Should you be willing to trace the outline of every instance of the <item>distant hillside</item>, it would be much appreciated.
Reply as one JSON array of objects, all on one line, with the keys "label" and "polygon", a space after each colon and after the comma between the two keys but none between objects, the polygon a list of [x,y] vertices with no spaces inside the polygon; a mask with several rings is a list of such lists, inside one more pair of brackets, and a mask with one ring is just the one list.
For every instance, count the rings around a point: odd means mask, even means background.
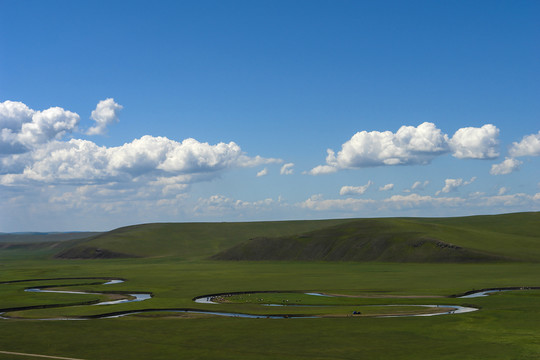
[{"label": "distant hillside", "polygon": [[375,261],[398,262],[471,262],[512,260],[517,261],[540,261],[540,213],[522,213],[501,215],[452,218],[404,218],[362,219],[298,235],[275,237],[257,237],[212,256],[213,260],[276,260],[331,261]]},{"label": "distant hillside", "polygon": [[70,232],[68,233],[0,233],[0,259],[5,258],[47,258],[65,249],[71,248],[78,242],[90,237],[100,234],[99,232]]},{"label": "distant hillside", "polygon": [[0,233],[0,243],[10,243],[14,244],[27,243],[50,242],[64,241],[87,238],[93,236],[100,234],[100,232],[55,232],[51,233],[33,232],[28,233]]},{"label": "distant hillside", "polygon": [[449,218],[395,218],[260,222],[228,223],[162,223],[137,225],[121,228],[84,239],[65,242],[56,254],[57,258],[76,259],[94,259],[132,257],[174,257],[185,260],[213,259],[218,260],[289,260],[431,262],[524,261],[540,261],[540,212]]},{"label": "distant hillside", "polygon": [[373,261],[396,262],[465,262],[502,260],[501,256],[479,252],[456,245],[428,237],[424,234],[411,231],[405,231],[399,226],[388,226],[388,221],[366,220],[360,220],[353,223],[332,227],[296,236],[273,238],[255,238],[213,256],[214,260],[262,260],[329,261]]},{"label": "distant hillside", "polygon": [[225,223],[164,223],[146,224],[124,227],[92,237],[86,240],[74,242],[73,246],[57,254],[56,258],[88,258],[157,257],[172,256],[187,260],[207,258],[217,253],[254,237],[267,236],[271,237],[292,235],[349,222],[352,220],[314,220],[312,221],[285,221],[263,222]]}]

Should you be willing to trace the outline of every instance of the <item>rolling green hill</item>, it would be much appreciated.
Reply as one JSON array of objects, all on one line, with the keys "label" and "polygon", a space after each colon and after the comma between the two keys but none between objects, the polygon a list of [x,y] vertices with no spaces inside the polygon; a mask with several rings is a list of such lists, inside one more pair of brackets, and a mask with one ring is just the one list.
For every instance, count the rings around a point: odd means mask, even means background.
[{"label": "rolling green hill", "polygon": [[40,233],[37,232],[33,233],[0,233],[0,243],[5,243],[16,244],[27,243],[50,242],[55,242],[64,241],[87,238],[93,236],[100,234],[99,232],[67,232],[45,233]]},{"label": "rolling green hill", "polygon": [[213,256],[217,260],[302,260],[335,261],[377,261],[400,262],[467,262],[512,260],[517,261],[540,261],[540,213],[520,213],[514,214],[452,218],[406,218],[362,219],[299,235],[273,238],[267,237],[255,238]]},{"label": "rolling green hill", "polygon": [[293,235],[349,222],[352,220],[336,220],[290,221],[230,223],[162,223],[135,225],[121,228],[95,236],[83,241],[74,241],[73,246],[55,256],[59,258],[86,258],[141,257],[161,257],[172,256],[187,260],[203,259],[254,237],[267,236],[272,237]]},{"label": "rolling green hill", "polygon": [[65,249],[69,249],[80,240],[100,234],[99,232],[71,232],[61,233],[0,233],[0,259],[11,258],[47,258]]},{"label": "rolling green hill", "polygon": [[167,223],[138,225],[121,228],[83,240],[78,240],[55,256],[62,258],[174,257],[189,260],[210,258],[216,260],[268,260],[349,261],[429,262],[529,261],[540,261],[540,212],[449,218],[394,218],[264,222],[226,223]]}]

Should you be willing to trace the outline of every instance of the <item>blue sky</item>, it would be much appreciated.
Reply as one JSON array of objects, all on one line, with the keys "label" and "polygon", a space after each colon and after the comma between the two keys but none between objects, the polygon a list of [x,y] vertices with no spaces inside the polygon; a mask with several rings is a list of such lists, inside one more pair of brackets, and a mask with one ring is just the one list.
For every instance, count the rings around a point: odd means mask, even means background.
[{"label": "blue sky", "polygon": [[124,225],[158,221],[231,221],[396,216],[451,216],[539,210],[540,206],[540,42],[540,4],[536,1],[377,1],[149,1],[0,1],[0,231],[105,230]]}]

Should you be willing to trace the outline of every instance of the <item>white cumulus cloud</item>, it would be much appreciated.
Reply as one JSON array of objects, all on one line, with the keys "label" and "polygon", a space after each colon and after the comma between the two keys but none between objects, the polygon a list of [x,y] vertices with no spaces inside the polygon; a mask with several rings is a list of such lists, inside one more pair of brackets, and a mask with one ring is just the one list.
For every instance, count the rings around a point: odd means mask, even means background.
[{"label": "white cumulus cloud", "polygon": [[266,176],[268,173],[268,169],[266,168],[262,169],[261,171],[257,172],[256,176],[259,177]]},{"label": "white cumulus cloud", "polygon": [[[317,175],[333,173],[338,171],[338,168],[333,166],[327,165],[319,165],[312,169],[308,172],[307,173],[311,175]],[[329,152],[332,150],[328,150]]]},{"label": "white cumulus cloud", "polygon": [[107,127],[111,124],[119,121],[118,116],[119,112],[123,107],[115,102],[113,98],[108,98],[108,99],[100,101],[97,105],[95,110],[91,112],[91,117],[96,123],[96,125],[88,129],[87,134],[90,135],[100,135],[105,133]]},{"label": "white cumulus cloud", "polygon": [[31,121],[32,115],[36,112],[32,110],[26,105],[20,102],[13,101],[9,101],[0,102],[0,129],[8,129],[16,132],[20,131],[23,123]]},{"label": "white cumulus cloud", "polygon": [[308,173],[312,175],[328,174],[343,169],[348,169],[389,165],[400,165],[429,164],[435,157],[452,152],[456,158],[489,159],[498,156],[497,147],[499,130],[493,125],[487,124],[479,128],[470,127],[459,129],[451,139],[432,123],[424,122],[416,127],[412,126],[401,126],[395,134],[389,131],[364,131],[358,132],[349,140],[343,144],[340,151],[336,152],[331,149],[327,150],[326,164],[315,167]]},{"label": "white cumulus cloud", "polygon": [[461,159],[465,158],[474,159],[492,159],[499,156],[497,149],[499,143],[498,139],[499,129],[491,124],[487,124],[479,128],[469,127],[458,129],[449,142],[451,148],[454,156]]},{"label": "white cumulus cloud", "polygon": [[32,110],[20,102],[6,101],[0,104],[0,154],[7,154],[22,153],[53,140],[60,140],[66,135],[76,130],[78,126],[80,119],[79,115],[59,107],[54,107],[41,111]]},{"label": "white cumulus cloud", "polygon": [[230,168],[250,166],[279,161],[275,159],[251,158],[244,154],[236,143],[219,143],[215,145],[199,142],[194,139],[189,139],[179,142],[163,137],[155,137],[147,135],[118,147],[104,147],[87,140],[75,139],[66,142],[56,141],[51,142],[20,158],[25,164],[23,173],[17,174],[11,174],[0,177],[0,181],[12,183],[19,181],[29,180],[53,183],[79,182],[90,183],[102,181],[115,181],[130,180],[144,175],[157,176],[189,174],[215,174],[222,170]]},{"label": "white cumulus cloud", "polygon": [[528,156],[540,156],[540,130],[537,134],[533,134],[524,136],[520,142],[514,142],[508,153],[513,157]]},{"label": "white cumulus cloud", "polygon": [[414,182],[410,189],[406,189],[402,191],[405,191],[403,192],[410,193],[416,190],[424,190],[429,183],[429,181],[427,180],[423,182],[419,181]]},{"label": "white cumulus cloud", "polygon": [[286,163],[281,167],[280,172],[281,175],[289,175],[293,174],[294,171],[293,166],[294,168],[294,163]]},{"label": "white cumulus cloud", "polygon": [[[258,156],[249,156],[234,142],[211,144],[191,139],[178,140],[147,135],[118,146],[101,146],[92,141],[76,138],[72,134],[78,131],[79,115],[58,107],[53,107],[40,111],[33,110],[21,102],[5,101],[0,106],[0,198],[12,214],[12,219],[4,220],[9,223],[27,213],[30,208],[43,219],[50,219],[73,214],[74,208],[83,227],[89,215],[100,219],[100,223],[106,224],[113,218],[107,215],[123,216],[125,222],[156,220],[178,216],[193,216],[193,206],[188,193],[191,184],[219,178],[224,172],[237,168],[258,166],[273,163],[283,163],[281,159],[265,158]],[[121,107],[110,98],[99,103],[92,115],[97,124],[89,133],[103,133],[108,125],[116,121]],[[217,211],[214,215],[219,217],[219,209],[242,210],[247,214],[271,207],[268,199],[251,202],[216,199],[207,203]],[[47,220],[42,220],[43,225],[47,226]],[[222,200],[222,207],[216,206]]]},{"label": "white cumulus cloud", "polygon": [[[145,186],[160,187],[165,194],[173,194],[184,190],[189,183],[208,180],[219,176],[221,172],[233,168],[254,166],[271,163],[279,163],[283,160],[247,156],[235,142],[210,144],[190,138],[180,141],[147,135],[120,146],[110,147],[100,146],[91,141],[80,139],[64,139],[66,135],[77,130],[79,122],[79,115],[56,106],[42,111],[33,110],[21,102],[5,101],[0,106],[0,185],[11,186],[33,183],[46,183],[52,185],[95,185],[113,183],[130,184],[143,191]],[[91,117],[96,121],[96,126],[88,131],[95,134],[104,132],[107,125],[117,121],[118,113],[122,107],[111,98],[99,102]],[[285,170],[292,171],[292,163]]]},{"label": "white cumulus cloud", "polygon": [[495,175],[504,175],[509,174],[519,169],[519,168],[522,163],[522,161],[512,158],[508,158],[508,157],[501,163],[492,165],[490,172],[490,174]]},{"label": "white cumulus cloud", "polygon": [[43,111],[39,111],[33,114],[31,122],[24,123],[19,136],[20,142],[29,147],[34,145],[46,143],[51,140],[58,140],[68,133],[74,131],[77,127],[80,119],[78,114],[65,110],[59,107],[54,107]]},{"label": "white cumulus cloud", "polygon": [[389,131],[382,132],[376,131],[368,132],[364,131],[356,133],[351,139],[342,145],[342,149],[336,155],[332,150],[328,150],[327,164],[339,168],[355,168],[371,166],[428,163],[434,156],[447,151],[446,138],[434,124],[425,122],[417,127],[407,126],[402,126],[395,134]]},{"label": "white cumulus cloud", "polygon": [[365,193],[366,191],[373,183],[372,181],[368,181],[368,183],[364,185],[360,186],[343,186],[340,190],[340,195],[344,196],[347,195],[361,195]]},{"label": "white cumulus cloud", "polygon": [[388,191],[393,190],[394,186],[394,184],[390,183],[388,184],[387,184],[383,186],[379,187],[379,191]]},{"label": "white cumulus cloud", "polygon": [[448,193],[455,190],[460,187],[465,186],[470,184],[476,180],[476,177],[472,177],[469,181],[465,181],[461,178],[455,179],[446,179],[445,181],[445,185],[441,190],[436,192],[436,195],[439,195],[441,193]]}]

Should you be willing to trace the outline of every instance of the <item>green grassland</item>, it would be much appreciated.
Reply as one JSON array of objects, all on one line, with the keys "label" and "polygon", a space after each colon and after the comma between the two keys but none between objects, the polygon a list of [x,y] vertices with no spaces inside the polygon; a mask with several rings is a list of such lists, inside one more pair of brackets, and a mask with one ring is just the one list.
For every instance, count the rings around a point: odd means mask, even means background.
[{"label": "green grassland", "polygon": [[[462,299],[449,296],[475,289],[503,287],[540,287],[538,212],[495,216],[445,219],[375,219],[395,226],[383,226],[384,231],[364,228],[374,236],[408,230],[423,238],[433,239],[498,257],[478,262],[320,261],[236,261],[210,260],[211,256],[258,237],[271,239],[325,237],[332,228],[338,233],[359,220],[343,220],[324,222],[217,224],[159,224],[125,228],[87,240],[79,240],[62,249],[0,249],[0,282],[35,279],[73,278],[0,284],[0,308],[32,307],[55,304],[72,304],[108,299],[107,295],[87,294],[31,293],[23,291],[27,287],[46,286],[76,290],[119,293],[151,292],[154,296],[146,301],[113,305],[40,308],[23,311],[10,311],[5,315],[26,318],[44,318],[60,316],[84,316],[129,310],[185,308],[236,313],[332,315],[328,318],[284,319],[247,319],[169,312],[154,312],[117,318],[78,321],[0,320],[0,350],[87,359],[328,359],[536,359],[540,357],[540,290],[500,292],[486,297]],[[426,317],[375,318],[370,315],[387,313],[389,304],[401,305],[392,309],[398,313],[419,310],[408,305],[431,304],[472,306],[481,309],[472,313]],[[57,259],[56,254],[82,245],[137,256],[133,258],[98,259]],[[192,299],[208,293],[275,291],[281,292],[234,296],[219,304],[195,304]],[[262,307],[259,299],[276,304],[286,302],[329,306],[325,307]],[[76,279],[89,278],[124,278],[125,283],[102,286],[103,281]],[[329,298],[304,295],[304,291],[361,296]],[[167,236],[167,227],[176,227],[176,232]],[[0,359],[25,358],[0,354]],[[349,316],[355,310],[361,310],[362,316]]]},{"label": "green grassland", "polygon": [[421,262],[466,262],[510,260],[519,261],[540,261],[540,248],[537,243],[540,230],[540,213],[526,213],[454,218],[395,218],[268,222],[226,223],[145,224],[121,228],[86,239],[63,243],[66,250],[57,254],[62,258],[166,257],[171,256],[187,260],[212,258],[218,260],[291,260]]},{"label": "green grassland", "polygon": [[257,238],[237,245],[213,256],[215,260],[310,260],[349,261],[432,262],[467,262],[511,260],[520,261],[540,261],[540,249],[537,236],[540,232],[540,213],[523,213],[499,215],[456,218],[407,218],[361,219],[301,234],[274,238],[266,237]]},{"label": "green grassland", "polygon": [[137,225],[121,228],[90,238],[86,241],[75,241],[73,247],[66,252],[60,254],[60,257],[73,258],[92,258],[92,253],[88,249],[108,250],[121,256],[154,257],[172,256],[186,260],[206,258],[216,253],[253,237],[264,236],[281,236],[302,233],[348,222],[351,220],[321,220],[319,221],[287,221],[265,222],[227,223],[162,223]]},{"label": "green grassland", "polygon": [[23,243],[51,242],[65,241],[69,240],[82,239],[101,234],[98,232],[67,232],[65,233],[0,233],[0,243],[8,243],[12,244]]}]

